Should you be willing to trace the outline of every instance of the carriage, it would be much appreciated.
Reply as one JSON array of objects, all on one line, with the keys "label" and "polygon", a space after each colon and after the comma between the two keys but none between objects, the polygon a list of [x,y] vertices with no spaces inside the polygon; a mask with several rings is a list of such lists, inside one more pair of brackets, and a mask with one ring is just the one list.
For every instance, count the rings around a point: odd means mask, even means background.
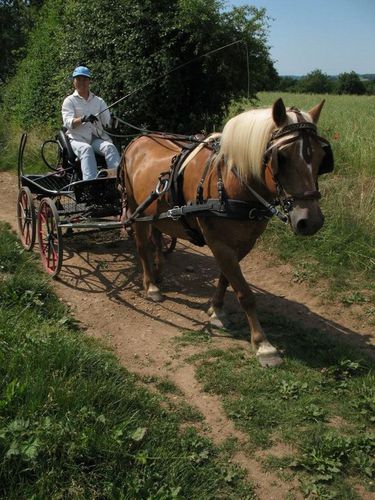
[{"label": "carriage", "polygon": [[[18,180],[17,219],[19,236],[24,249],[31,252],[37,240],[43,268],[52,277],[56,277],[62,268],[64,238],[76,234],[91,231],[100,231],[121,229],[123,225],[120,221],[122,210],[121,192],[118,188],[118,180],[114,172],[106,170],[104,156],[96,155],[99,175],[94,180],[82,180],[80,164],[71,147],[69,140],[65,134],[66,130],[61,128],[55,138],[47,140],[41,145],[41,157],[48,170],[47,173],[29,174],[24,164],[24,155],[28,137],[25,132],[21,137],[18,156]],[[163,235],[163,253],[167,254],[174,250],[177,240]],[[131,231],[128,227],[128,234],[131,235]]]}]

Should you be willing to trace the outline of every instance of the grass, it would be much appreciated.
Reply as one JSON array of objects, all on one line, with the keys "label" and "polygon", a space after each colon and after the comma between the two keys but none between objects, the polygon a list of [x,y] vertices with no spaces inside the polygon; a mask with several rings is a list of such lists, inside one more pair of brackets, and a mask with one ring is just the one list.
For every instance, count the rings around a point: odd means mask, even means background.
[{"label": "grass", "polygon": [[169,380],[155,380],[161,395],[148,391],[138,378],[120,366],[113,354],[97,342],[83,335],[62,304],[53,294],[44,276],[36,271],[33,256],[27,255],[4,225],[0,226],[0,497],[12,499],[31,498],[97,498],[148,499],[253,498],[251,486],[243,481],[241,470],[228,463],[208,440],[200,435],[189,423],[199,421],[200,415],[185,405],[174,411],[164,405],[166,394],[179,392]]},{"label": "grass", "polygon": [[[196,368],[196,375],[206,391],[220,396],[226,415],[249,437],[251,457],[256,451],[267,450],[264,467],[278,474],[282,468],[284,481],[286,475],[299,479],[302,492],[307,496],[323,498],[357,498],[355,486],[359,485],[369,491],[375,492],[375,462],[373,458],[375,447],[375,377],[371,361],[349,348],[332,341],[319,331],[306,329],[303,325],[293,321],[267,315],[262,320],[271,340],[284,354],[284,364],[276,369],[262,370],[253,356],[249,357],[248,350],[239,347],[223,350],[207,344],[205,349],[189,358]],[[272,446],[288,445],[287,454],[282,458],[272,455]]]}]

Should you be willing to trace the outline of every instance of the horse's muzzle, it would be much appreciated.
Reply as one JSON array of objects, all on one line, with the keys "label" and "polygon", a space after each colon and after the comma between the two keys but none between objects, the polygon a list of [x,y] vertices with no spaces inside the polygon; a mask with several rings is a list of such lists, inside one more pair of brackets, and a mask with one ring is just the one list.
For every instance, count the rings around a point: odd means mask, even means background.
[{"label": "horse's muzzle", "polygon": [[302,208],[297,207],[290,211],[289,214],[290,222],[293,230],[296,235],[307,236],[313,235],[320,230],[324,223],[324,216],[321,211],[319,206],[314,206],[316,207]]}]

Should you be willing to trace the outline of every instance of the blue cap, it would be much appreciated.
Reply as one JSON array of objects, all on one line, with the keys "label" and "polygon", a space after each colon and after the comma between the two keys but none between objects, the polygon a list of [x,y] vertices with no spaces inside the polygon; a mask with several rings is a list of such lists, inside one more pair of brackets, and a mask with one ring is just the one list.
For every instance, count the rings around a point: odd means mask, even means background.
[{"label": "blue cap", "polygon": [[80,76],[91,78],[91,74],[90,70],[86,67],[82,66],[79,66],[75,68],[73,72],[72,77],[73,78]]}]

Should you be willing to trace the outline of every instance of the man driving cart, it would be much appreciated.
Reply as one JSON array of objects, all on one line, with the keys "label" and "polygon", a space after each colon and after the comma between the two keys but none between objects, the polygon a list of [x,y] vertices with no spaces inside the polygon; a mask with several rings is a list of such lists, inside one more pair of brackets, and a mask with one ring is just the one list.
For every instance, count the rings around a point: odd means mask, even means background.
[{"label": "man driving cart", "polygon": [[116,169],[120,162],[120,156],[116,148],[108,134],[104,131],[104,127],[109,126],[111,121],[111,116],[107,105],[103,99],[97,96],[90,90],[91,72],[86,66],[79,66],[74,69],[72,76],[73,84],[75,89],[72,94],[66,97],[62,105],[62,112],[63,124],[67,131],[66,133],[70,140],[72,149],[81,162],[82,180],[90,180],[98,177],[97,161],[96,163],[95,153],[104,156],[108,169]]}]

